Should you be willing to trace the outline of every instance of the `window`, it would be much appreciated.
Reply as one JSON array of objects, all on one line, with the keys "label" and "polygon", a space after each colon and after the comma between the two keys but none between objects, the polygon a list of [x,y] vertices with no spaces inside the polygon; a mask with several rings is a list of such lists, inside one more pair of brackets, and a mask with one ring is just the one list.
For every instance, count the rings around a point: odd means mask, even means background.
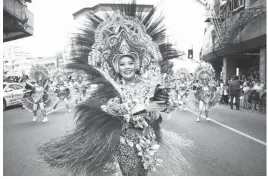
[{"label": "window", "polygon": [[236,11],[245,6],[245,0],[232,0],[232,11]]},{"label": "window", "polygon": [[15,90],[15,88],[14,84],[10,84],[9,86],[8,84],[8,88],[14,90]]},{"label": "window", "polygon": [[213,46],[215,44],[216,36],[215,30],[213,30],[211,31],[212,41]]},{"label": "window", "polygon": [[23,86],[15,84],[14,85],[17,90],[18,90],[23,88]]}]

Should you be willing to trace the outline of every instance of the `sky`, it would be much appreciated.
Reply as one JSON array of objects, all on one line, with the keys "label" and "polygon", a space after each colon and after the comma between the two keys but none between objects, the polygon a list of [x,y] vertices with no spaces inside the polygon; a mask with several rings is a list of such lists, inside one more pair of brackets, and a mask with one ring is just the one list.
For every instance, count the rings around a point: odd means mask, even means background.
[{"label": "sky", "polygon": [[[102,0],[104,1],[96,0],[33,0],[32,3],[28,3],[28,8],[34,15],[34,32],[33,36],[5,43],[4,45],[13,44],[21,46],[28,51],[35,57],[46,57],[55,55],[58,52],[62,51],[66,43],[68,33],[70,33],[74,23],[74,20],[72,14],[77,11],[85,7],[91,7],[100,3],[104,3],[125,2],[122,0],[118,1],[112,0]],[[194,1],[197,0],[135,0],[139,4],[152,4],[158,6],[158,12],[165,16],[165,21],[168,31],[169,38],[172,43],[175,43],[178,49],[186,52],[189,48],[194,47],[194,57],[198,57],[202,43],[202,39],[204,32],[204,11],[202,6]]]}]

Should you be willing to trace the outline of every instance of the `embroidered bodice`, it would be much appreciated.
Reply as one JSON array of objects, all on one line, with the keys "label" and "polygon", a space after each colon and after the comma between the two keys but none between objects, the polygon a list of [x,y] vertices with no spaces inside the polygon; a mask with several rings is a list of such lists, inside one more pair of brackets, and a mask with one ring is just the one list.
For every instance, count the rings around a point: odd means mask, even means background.
[{"label": "embroidered bodice", "polygon": [[38,101],[43,97],[44,93],[44,88],[41,86],[35,85],[35,91],[32,95],[32,97],[35,103],[36,102]]},{"label": "embroidered bodice", "polygon": [[203,84],[199,84],[197,91],[200,96],[201,100],[202,100],[207,103],[211,101],[213,96],[214,96],[214,91],[215,93],[214,87],[214,83],[212,82],[213,83]]},{"label": "embroidered bodice", "polygon": [[[156,87],[151,85],[152,84],[147,81],[139,79],[132,85],[125,86],[121,84],[120,86],[123,92],[125,98],[121,99],[119,97],[109,100],[107,104],[107,109],[114,111],[107,111],[110,113],[114,113],[114,115],[120,115],[124,117],[122,117],[123,127],[120,139],[120,145],[118,150],[123,151],[129,147],[135,149],[137,155],[141,157],[141,163],[145,169],[153,169],[157,161],[155,154],[159,146],[156,141],[156,137],[155,132],[150,124],[152,122],[149,120],[156,120],[157,115],[155,115],[152,113],[144,113],[132,116],[131,111],[136,105],[141,105],[145,103],[149,98],[153,96]],[[132,165],[132,162],[126,162],[126,165]],[[118,156],[121,161],[123,156]]]},{"label": "embroidered bodice", "polygon": [[177,81],[176,84],[176,90],[177,90],[179,95],[182,96],[186,94],[187,90],[189,90],[189,84],[187,82]]}]

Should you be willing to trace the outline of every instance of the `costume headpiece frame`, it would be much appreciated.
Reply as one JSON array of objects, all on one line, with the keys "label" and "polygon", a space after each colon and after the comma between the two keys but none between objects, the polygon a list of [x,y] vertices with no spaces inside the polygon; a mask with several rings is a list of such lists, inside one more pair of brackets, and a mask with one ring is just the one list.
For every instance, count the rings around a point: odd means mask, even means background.
[{"label": "costume headpiece frame", "polygon": [[186,81],[190,80],[190,75],[187,69],[182,67],[183,68],[179,68],[175,73],[175,76],[176,80],[186,80]]},{"label": "costume headpiece frame", "polygon": [[45,81],[43,80],[49,78],[49,70],[46,66],[38,64],[35,65],[32,65],[32,66],[30,70],[29,75],[30,79],[34,79],[36,82],[42,80],[40,81]]},{"label": "costume headpiece frame", "polygon": [[206,79],[208,81],[212,81],[214,79],[215,75],[215,71],[211,64],[207,63],[201,63],[197,68],[195,71],[195,80],[203,81],[201,80]]},{"label": "costume headpiece frame", "polygon": [[162,57],[158,46],[153,42],[151,37],[146,34],[145,28],[138,19],[126,16],[120,13],[112,18],[102,23],[97,27],[95,35],[96,42],[93,46],[92,51],[89,55],[88,60],[92,63],[98,68],[102,69],[108,72],[112,77],[116,77],[116,74],[119,73],[118,63],[121,58],[125,56],[129,56],[133,59],[135,66],[136,70],[139,70],[141,66],[148,66],[152,62],[158,62],[162,60]]}]

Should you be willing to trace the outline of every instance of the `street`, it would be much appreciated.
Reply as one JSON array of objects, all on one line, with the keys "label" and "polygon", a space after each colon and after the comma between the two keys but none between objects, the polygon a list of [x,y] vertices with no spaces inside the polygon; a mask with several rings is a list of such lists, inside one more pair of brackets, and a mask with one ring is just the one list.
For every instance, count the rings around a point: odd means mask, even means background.
[{"label": "street", "polygon": [[[242,110],[238,111],[234,110],[230,110],[228,106],[220,105],[214,109],[209,114],[211,121],[206,121],[203,117],[199,123],[195,121],[197,117],[194,113],[188,110],[185,111],[181,110],[172,113],[172,117],[169,121],[164,121],[162,126],[165,130],[174,132],[191,140],[194,146],[190,151],[184,151],[183,155],[189,163],[189,167],[183,167],[183,172],[178,172],[177,175],[200,176],[257,176],[261,176],[266,175],[266,115],[254,112]],[[53,113],[49,113],[48,117],[49,121],[46,123],[42,123],[42,114],[38,111],[38,118],[37,122],[32,122],[32,113],[30,113],[20,107],[11,107],[3,113],[3,124],[4,140],[3,147],[4,153],[3,162],[3,172],[4,176],[42,176],[65,175],[54,169],[49,168],[38,156],[36,150],[37,146],[51,139],[64,134],[65,129],[70,129],[73,125],[73,117],[74,107],[71,113],[66,113],[67,111],[63,103],[60,103],[59,109]],[[159,169],[156,175],[164,175]]]}]

